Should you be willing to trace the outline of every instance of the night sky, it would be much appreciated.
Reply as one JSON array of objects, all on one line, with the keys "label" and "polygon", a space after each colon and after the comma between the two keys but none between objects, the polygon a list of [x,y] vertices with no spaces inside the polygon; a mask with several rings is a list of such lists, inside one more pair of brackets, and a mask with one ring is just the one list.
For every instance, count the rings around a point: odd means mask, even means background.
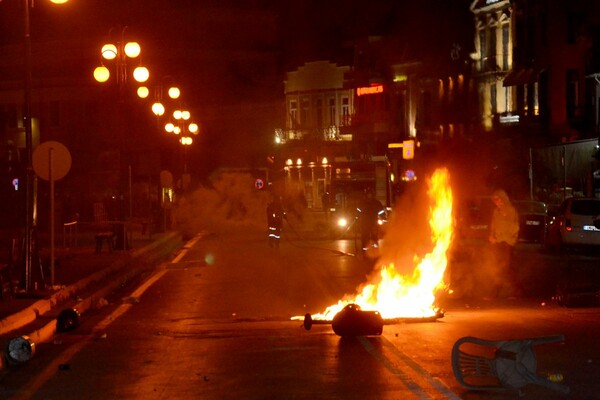
[{"label": "night sky", "polygon": [[[417,57],[416,50],[433,55],[446,55],[452,43],[457,42],[465,49],[472,47],[471,30],[473,23],[468,0],[369,0],[365,1],[313,0],[71,0],[64,6],[55,6],[44,0],[36,0],[31,15],[32,42],[63,39],[89,41],[89,51],[95,51],[110,35],[115,38],[121,26],[127,26],[126,36],[141,42],[143,62],[159,74],[177,77],[190,107],[205,118],[206,139],[203,147],[209,147],[212,155],[220,151],[218,158],[225,162],[262,163],[262,156],[275,128],[283,126],[283,115],[271,105],[283,101],[283,81],[286,72],[294,69],[306,62],[325,59],[344,64],[351,62],[351,49],[344,45],[351,39],[365,36],[394,34],[401,38],[398,51]],[[0,44],[22,42],[22,0],[1,0],[0,5]],[[271,114],[252,111],[245,116],[239,109],[269,108]],[[230,154],[233,147],[245,149],[246,154]],[[81,65],[81,71],[91,71],[95,65]],[[198,156],[206,158],[206,152]]]}]

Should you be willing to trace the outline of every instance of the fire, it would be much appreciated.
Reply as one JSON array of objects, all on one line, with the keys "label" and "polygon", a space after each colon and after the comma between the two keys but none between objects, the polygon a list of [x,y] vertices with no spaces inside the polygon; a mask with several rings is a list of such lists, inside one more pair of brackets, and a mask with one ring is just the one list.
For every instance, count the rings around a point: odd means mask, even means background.
[{"label": "fire", "polygon": [[435,294],[446,286],[443,279],[447,263],[446,253],[450,246],[453,234],[452,206],[453,202],[452,193],[449,183],[449,175],[447,169],[437,169],[428,182],[428,194],[430,201],[430,209],[429,224],[431,232],[431,243],[433,247],[431,251],[420,259],[415,255],[413,259],[414,267],[411,275],[403,275],[397,272],[393,262],[379,267],[379,272],[374,281],[363,286],[360,292],[353,296],[347,296],[336,304],[329,307],[322,313],[311,315],[314,320],[330,320],[348,304],[353,303],[358,305],[364,310],[378,310],[384,319],[401,318],[425,318],[435,316],[438,310],[435,305]]}]

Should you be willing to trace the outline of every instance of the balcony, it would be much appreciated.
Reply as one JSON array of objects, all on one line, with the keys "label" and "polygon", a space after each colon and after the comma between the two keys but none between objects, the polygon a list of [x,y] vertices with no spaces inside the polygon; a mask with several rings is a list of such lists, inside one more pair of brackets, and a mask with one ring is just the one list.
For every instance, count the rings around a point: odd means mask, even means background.
[{"label": "balcony", "polygon": [[341,133],[339,127],[333,126],[324,128],[302,129],[275,129],[275,139],[276,143],[280,144],[295,141],[333,142],[350,141],[352,140],[351,135],[345,135]]}]

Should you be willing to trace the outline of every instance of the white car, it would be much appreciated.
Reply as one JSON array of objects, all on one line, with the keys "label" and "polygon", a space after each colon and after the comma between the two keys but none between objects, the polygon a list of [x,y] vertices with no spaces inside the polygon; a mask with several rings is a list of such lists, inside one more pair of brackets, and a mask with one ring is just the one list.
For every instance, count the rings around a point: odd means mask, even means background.
[{"label": "white car", "polygon": [[549,219],[546,244],[550,247],[555,247],[559,248],[564,246],[579,245],[583,245],[600,246],[600,199],[596,198],[568,198],[562,203],[558,209]]}]

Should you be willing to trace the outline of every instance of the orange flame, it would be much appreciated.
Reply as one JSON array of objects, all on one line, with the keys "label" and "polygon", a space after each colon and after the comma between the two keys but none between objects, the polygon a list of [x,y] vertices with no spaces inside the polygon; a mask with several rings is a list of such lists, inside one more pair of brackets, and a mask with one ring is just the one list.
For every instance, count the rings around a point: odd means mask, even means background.
[{"label": "orange flame", "polygon": [[[425,318],[435,316],[438,310],[435,305],[435,294],[446,286],[443,279],[447,263],[446,253],[450,246],[453,234],[452,206],[453,202],[451,189],[449,185],[449,175],[447,169],[437,169],[428,182],[429,186],[428,194],[430,201],[430,209],[429,224],[431,232],[431,242],[434,248],[421,259],[415,255],[413,259],[415,266],[411,275],[403,275],[397,272],[393,263],[381,266],[375,282],[366,284],[359,293],[354,296],[347,296],[336,304],[327,308],[323,313],[312,315],[313,320],[330,320],[348,304],[353,303],[358,305],[364,310],[377,310],[385,319],[396,318]],[[384,246],[391,244],[384,241]]]}]

